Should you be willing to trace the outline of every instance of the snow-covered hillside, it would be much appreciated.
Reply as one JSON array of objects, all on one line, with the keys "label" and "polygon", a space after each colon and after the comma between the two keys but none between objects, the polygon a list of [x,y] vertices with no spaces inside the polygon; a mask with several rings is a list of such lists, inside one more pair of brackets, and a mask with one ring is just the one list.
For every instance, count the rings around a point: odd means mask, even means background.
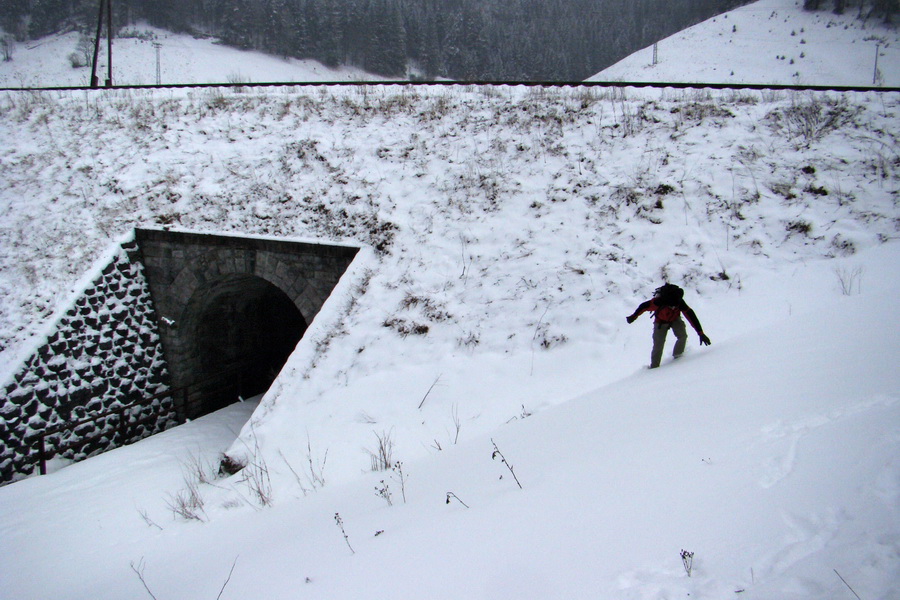
[{"label": "snow-covered hillside", "polygon": [[810,12],[802,10],[802,0],[759,0],[661,40],[656,46],[656,64],[652,46],[635,53],[590,78],[589,81],[754,83],[841,86],[900,86],[900,29],[883,25],[880,20],[859,21],[854,7],[839,17],[828,10]]},{"label": "snow-covered hillside", "polygon": [[[205,596],[239,553],[246,586],[272,598],[289,596],[308,576],[329,598],[358,597],[360,587],[397,585],[399,598],[427,588],[429,597],[494,597],[505,587],[533,587],[532,597],[576,597],[622,589],[635,598],[657,598],[660,589],[691,589],[693,598],[719,598],[726,588],[781,590],[800,599],[842,589],[832,565],[873,597],[888,597],[898,583],[889,557],[899,548],[896,510],[896,322],[873,312],[898,291],[895,262],[897,221],[897,95],[565,90],[500,88],[415,90],[376,87],[213,92],[8,95],[3,101],[3,317],[9,353],[109,241],[136,225],[337,239],[369,245],[306,335],[229,454],[258,465],[233,478],[199,484],[204,524],[180,523],[164,505],[185,492],[168,488],[141,504],[164,532],[143,522],[132,499],[125,510],[146,532],[88,551],[94,568],[53,568],[63,579],[25,577],[24,563],[3,565],[14,594],[58,595],[59,580],[80,590],[71,597],[113,597],[141,590],[127,563],[146,558],[159,597]],[[623,318],[665,278],[682,283],[715,345],[658,375],[641,371],[650,345],[647,321],[628,326]],[[5,515],[73,488],[53,488],[53,476],[0,489]],[[380,439],[405,466],[410,508],[402,507],[397,473],[367,473]],[[26,531],[45,564],[52,553],[22,520],[4,523],[4,554],[18,554]],[[422,557],[422,574],[464,573],[454,578],[377,579],[409,553]],[[520,491],[490,455],[492,435],[525,481]],[[262,464],[274,508],[259,508],[252,476]],[[696,579],[679,574],[678,544],[698,555]],[[871,466],[860,472],[845,467],[823,479],[820,467],[841,462],[848,453]],[[209,557],[186,574],[173,543]],[[715,468],[720,459],[726,467],[714,486],[681,469]],[[839,311],[841,277],[864,304]],[[272,528],[289,535],[268,547],[250,533]],[[474,508],[441,513],[448,490]],[[345,549],[332,513],[340,512],[357,555]],[[865,488],[886,507],[870,514]],[[374,492],[388,484],[395,507]],[[559,555],[528,554],[551,543]],[[80,502],[95,507],[88,483]],[[76,464],[57,476],[79,478]]]},{"label": "snow-covered hillside", "polygon": [[[313,60],[285,59],[253,51],[243,51],[219,44],[213,39],[196,38],[185,34],[176,34],[145,25],[136,25],[124,29],[112,43],[113,84],[118,85],[141,85],[157,83],[157,44],[159,48],[159,81],[164,84],[207,83],[378,81],[384,79],[347,66],[333,70]],[[85,57],[79,48],[79,33],[72,32],[15,44],[11,62],[0,61],[0,88],[86,86],[90,85],[92,45]],[[104,38],[98,61],[97,76],[102,87],[108,74],[108,57]],[[86,66],[74,68],[69,57],[74,52]]]},{"label": "snow-covered hillside", "polygon": [[[90,266],[135,225],[339,241],[366,246],[267,394],[132,446],[0,489],[0,598],[297,598],[729,598],[804,600],[851,597],[882,600],[900,596],[900,392],[898,326],[889,309],[898,294],[899,95],[625,89],[413,88],[373,87],[11,93],[0,96],[0,373],[7,374]],[[714,346],[700,350],[693,333],[687,357],[647,371],[651,329],[648,316],[629,326],[624,319],[665,278],[683,285]],[[215,467],[223,451],[249,463],[236,477],[216,477]],[[398,468],[372,473],[380,442]]]},{"label": "snow-covered hillside", "polygon": [[[319,427],[300,424],[295,436],[312,439],[313,470],[291,451],[267,465],[271,472],[290,475],[288,460],[308,491],[273,478],[273,507],[252,509],[250,486],[212,480],[215,461],[249,408],[245,403],[124,449],[0,489],[0,547],[3,551],[1,598],[149,599],[137,573],[157,598],[215,598],[225,584],[221,598],[436,599],[480,598],[585,599],[735,598],[797,600],[854,598],[888,600],[900,593],[898,524],[900,452],[896,322],[884,318],[883,308],[898,295],[896,243],[843,260],[815,261],[754,279],[744,292],[719,295],[701,303],[715,346],[653,372],[630,369],[621,381],[453,444],[442,436],[443,449],[415,459],[407,449],[396,455],[403,472],[359,473],[345,483],[333,482]],[[182,468],[206,499],[193,523],[175,519],[169,506],[184,487]],[[832,267],[865,268],[861,292],[842,296]],[[429,397],[448,414],[456,403],[466,433],[474,397]],[[754,321],[741,326],[755,331],[732,336],[727,325],[737,314]],[[494,453],[494,442],[514,470],[522,490]],[[646,345],[647,324],[623,346]],[[396,394],[395,412],[419,398]],[[682,563],[681,550],[693,553],[690,578]],[[371,411],[361,396],[344,402]],[[473,366],[471,377],[484,382],[486,371]],[[506,390],[486,386],[484,393],[502,397]],[[315,487],[310,472],[322,474],[325,484]],[[387,488],[392,504],[376,492]]]}]

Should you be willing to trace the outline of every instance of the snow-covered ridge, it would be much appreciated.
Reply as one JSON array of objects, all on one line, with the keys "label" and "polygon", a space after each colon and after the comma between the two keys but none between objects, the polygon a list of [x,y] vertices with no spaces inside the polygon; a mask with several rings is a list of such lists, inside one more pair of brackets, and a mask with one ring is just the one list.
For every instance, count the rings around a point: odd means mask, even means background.
[{"label": "snow-covered ridge", "polygon": [[814,12],[802,10],[802,0],[758,0],[675,34],[618,62],[592,77],[588,81],[683,82],[816,85],[900,87],[900,30],[883,24],[879,19],[859,20],[855,7],[838,16],[829,9]]}]

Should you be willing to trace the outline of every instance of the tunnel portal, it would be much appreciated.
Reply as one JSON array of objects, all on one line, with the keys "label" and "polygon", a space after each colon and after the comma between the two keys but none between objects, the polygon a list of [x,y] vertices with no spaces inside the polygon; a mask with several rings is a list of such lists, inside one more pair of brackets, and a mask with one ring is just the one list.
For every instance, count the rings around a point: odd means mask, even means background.
[{"label": "tunnel portal", "polygon": [[207,391],[200,400],[197,412],[208,413],[228,405],[237,397],[249,397],[266,392],[307,328],[306,320],[287,295],[274,285],[259,277],[247,275],[229,275],[217,280],[196,293],[190,302],[195,331],[193,335],[199,356],[196,378]]},{"label": "tunnel portal", "polygon": [[160,336],[176,400],[176,410],[180,419],[191,419],[221,408],[237,400],[265,392],[271,384],[358,251],[357,247],[306,243],[255,237],[243,237],[137,229],[136,236],[143,258],[148,283],[160,324]]}]

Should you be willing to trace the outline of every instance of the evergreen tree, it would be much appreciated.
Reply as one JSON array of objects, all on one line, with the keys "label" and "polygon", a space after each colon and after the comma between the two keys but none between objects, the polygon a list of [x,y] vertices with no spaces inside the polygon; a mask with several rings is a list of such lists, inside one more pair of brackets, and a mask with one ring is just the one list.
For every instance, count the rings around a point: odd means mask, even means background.
[{"label": "evergreen tree", "polygon": [[[114,0],[117,26],[144,18],[154,25],[176,31],[204,31],[236,47],[258,49],[284,56],[314,58],[329,66],[354,64],[386,76],[403,76],[408,61],[414,61],[428,76],[473,80],[581,80],[638,49],[694,23],[750,0]],[[74,26],[90,29],[95,26],[97,0],[9,0],[0,4],[0,26],[31,38]],[[888,22],[896,13],[898,0],[864,0]]]},{"label": "evergreen tree", "polygon": [[306,4],[312,16],[311,23],[313,23],[313,38],[316,42],[313,56],[328,67],[336,67],[343,63],[344,56],[343,47],[343,40],[344,34],[340,9],[336,0],[320,0]]},{"label": "evergreen tree", "polygon": [[249,0],[221,0],[221,23],[217,29],[217,33],[225,43],[243,49],[249,49],[253,47],[253,36],[248,8]]},{"label": "evergreen tree", "polygon": [[886,24],[891,24],[894,22],[894,18],[900,10],[900,0],[875,0],[874,3],[873,10],[876,15],[881,17]]},{"label": "evergreen tree", "polygon": [[368,21],[369,31],[364,66],[367,71],[380,75],[391,76],[401,76],[405,74],[406,68],[406,36],[404,23],[398,2],[394,0],[381,0],[372,4]]}]

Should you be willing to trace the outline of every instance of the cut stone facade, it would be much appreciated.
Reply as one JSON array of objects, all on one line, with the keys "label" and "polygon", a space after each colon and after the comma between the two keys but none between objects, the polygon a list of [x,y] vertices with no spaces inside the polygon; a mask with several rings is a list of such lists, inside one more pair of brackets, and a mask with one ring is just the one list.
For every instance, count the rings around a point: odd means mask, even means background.
[{"label": "cut stone facade", "polygon": [[[8,482],[36,472],[40,463],[39,435],[62,425],[107,414],[99,419],[85,422],[44,439],[45,457],[59,456],[75,460],[132,442],[167,428],[176,422],[171,398],[153,398],[168,389],[168,374],[158,331],[156,318],[136,243],[130,242],[123,245],[112,261],[55,324],[55,329],[0,389],[0,482]],[[61,446],[70,446],[77,439],[77,447],[57,452]]]}]

